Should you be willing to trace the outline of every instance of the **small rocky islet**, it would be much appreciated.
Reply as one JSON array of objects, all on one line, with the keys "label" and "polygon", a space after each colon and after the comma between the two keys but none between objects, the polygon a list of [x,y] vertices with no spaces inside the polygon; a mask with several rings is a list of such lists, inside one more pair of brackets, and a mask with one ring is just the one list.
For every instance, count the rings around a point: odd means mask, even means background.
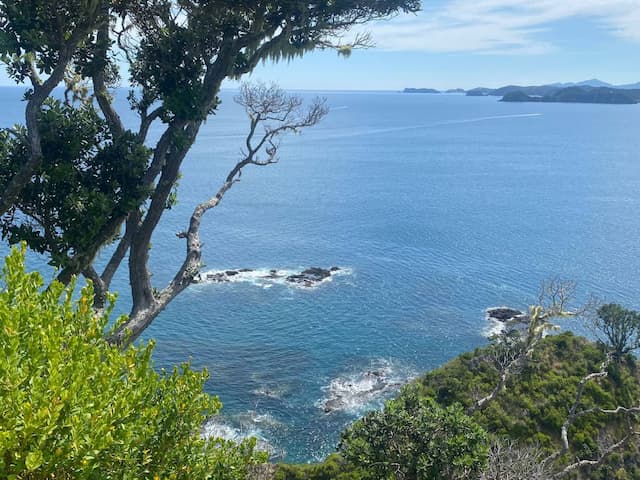
[{"label": "small rocky islet", "polygon": [[516,309],[510,307],[502,306],[500,307],[492,307],[485,310],[487,320],[496,321],[504,323],[526,323],[528,320],[528,314]]},{"label": "small rocky islet", "polygon": [[[287,282],[302,287],[314,287],[331,276],[335,273],[341,270],[340,267],[334,266],[329,268],[311,267],[294,274],[286,274],[276,269],[272,269],[260,278],[271,280],[283,279]],[[194,278],[193,283],[211,282],[214,283],[223,283],[230,282],[232,278],[243,273],[251,273],[256,271],[253,269],[247,268],[237,269],[225,270],[200,274]]]}]

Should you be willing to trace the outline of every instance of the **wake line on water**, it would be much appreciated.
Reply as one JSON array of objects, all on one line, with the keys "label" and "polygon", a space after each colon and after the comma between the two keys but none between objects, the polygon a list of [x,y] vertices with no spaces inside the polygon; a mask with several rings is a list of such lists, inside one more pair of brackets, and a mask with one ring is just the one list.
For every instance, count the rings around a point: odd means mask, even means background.
[{"label": "wake line on water", "polygon": [[451,125],[472,123],[493,120],[519,118],[527,118],[543,116],[543,113],[527,113],[523,114],[515,114],[488,116],[437,122],[427,124],[411,125],[387,128],[345,133],[314,137],[316,139],[348,138],[353,137],[405,131]]}]

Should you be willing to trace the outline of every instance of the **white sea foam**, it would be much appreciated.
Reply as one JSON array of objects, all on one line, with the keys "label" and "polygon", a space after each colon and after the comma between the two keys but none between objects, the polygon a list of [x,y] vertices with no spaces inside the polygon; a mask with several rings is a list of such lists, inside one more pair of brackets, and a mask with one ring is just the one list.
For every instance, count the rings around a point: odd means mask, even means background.
[{"label": "white sea foam", "polygon": [[383,400],[417,375],[415,371],[387,360],[379,359],[372,362],[366,370],[344,374],[330,381],[328,385],[321,388],[326,393],[315,405],[329,413],[336,411],[341,411],[352,414],[357,414],[374,406],[381,406]]},{"label": "white sea foam", "polygon": [[500,321],[492,319],[487,319],[487,325],[483,329],[482,333],[486,338],[490,338],[495,335],[498,335],[506,330],[506,324]]},{"label": "white sea foam", "polygon": [[201,433],[202,437],[206,439],[222,438],[222,439],[239,443],[250,438],[256,438],[256,448],[261,451],[266,451],[272,459],[275,459],[284,457],[285,452],[275,447],[266,437],[264,429],[275,427],[281,423],[268,413],[258,413],[252,409],[242,414],[237,415],[231,420],[225,420],[219,417],[212,417],[203,425]]},{"label": "white sea foam", "polygon": [[262,397],[270,398],[275,399],[281,399],[286,392],[287,392],[287,388],[265,386],[252,390],[252,394]]}]

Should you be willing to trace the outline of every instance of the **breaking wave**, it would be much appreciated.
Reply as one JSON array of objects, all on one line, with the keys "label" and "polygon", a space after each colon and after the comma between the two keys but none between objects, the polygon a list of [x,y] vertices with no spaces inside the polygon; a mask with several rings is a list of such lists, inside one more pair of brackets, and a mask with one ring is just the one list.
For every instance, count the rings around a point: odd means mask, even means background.
[{"label": "breaking wave", "polygon": [[379,359],[372,362],[366,370],[345,374],[333,379],[322,388],[326,395],[315,404],[326,413],[340,411],[351,414],[358,414],[370,408],[382,406],[383,401],[405,384],[417,376],[414,370],[388,360]]},{"label": "breaking wave", "polygon": [[279,426],[281,423],[268,413],[260,413],[250,410],[242,414],[239,414],[227,419],[218,416],[210,418],[202,427],[201,436],[206,439],[219,438],[238,443],[251,438],[256,438],[256,449],[262,451],[266,451],[269,455],[270,459],[277,459],[284,458],[286,452],[273,444],[267,437],[265,430]]}]

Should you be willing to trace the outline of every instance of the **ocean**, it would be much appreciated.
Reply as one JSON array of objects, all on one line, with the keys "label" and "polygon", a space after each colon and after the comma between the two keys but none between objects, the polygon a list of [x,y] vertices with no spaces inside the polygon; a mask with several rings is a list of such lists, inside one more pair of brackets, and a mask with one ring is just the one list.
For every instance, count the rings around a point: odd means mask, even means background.
[{"label": "ocean", "polygon": [[[330,112],[320,125],[282,140],[278,165],[248,168],[220,205],[205,216],[201,230],[206,271],[248,268],[254,270],[224,284],[206,282],[191,286],[172,303],[142,336],[156,339],[155,365],[168,368],[185,361],[211,372],[206,390],[221,397],[224,411],[204,427],[207,432],[234,438],[256,434],[280,460],[300,462],[318,460],[335,450],[341,429],[368,410],[379,407],[402,383],[471,349],[485,344],[492,327],[484,318],[484,309],[502,304],[524,309],[534,302],[541,280],[558,277],[577,281],[577,304],[591,295],[639,309],[640,274],[640,105],[499,103],[497,98],[382,92],[298,92],[303,98],[326,97]],[[219,111],[209,119],[184,164],[177,206],[167,211],[154,237],[151,258],[154,285],[162,286],[173,274],[184,253],[184,242],[173,234],[184,229],[194,205],[214,193],[239,156],[249,120],[233,101],[234,91],[222,91]],[[340,267],[339,272],[313,289],[264,278],[272,268],[283,274],[313,267]],[[22,118],[19,89],[0,89],[1,127]],[[122,271],[112,287],[121,294],[115,311],[126,312],[128,280]],[[563,325],[582,333],[584,326],[576,320]],[[43,264],[34,258],[32,268]]]}]

